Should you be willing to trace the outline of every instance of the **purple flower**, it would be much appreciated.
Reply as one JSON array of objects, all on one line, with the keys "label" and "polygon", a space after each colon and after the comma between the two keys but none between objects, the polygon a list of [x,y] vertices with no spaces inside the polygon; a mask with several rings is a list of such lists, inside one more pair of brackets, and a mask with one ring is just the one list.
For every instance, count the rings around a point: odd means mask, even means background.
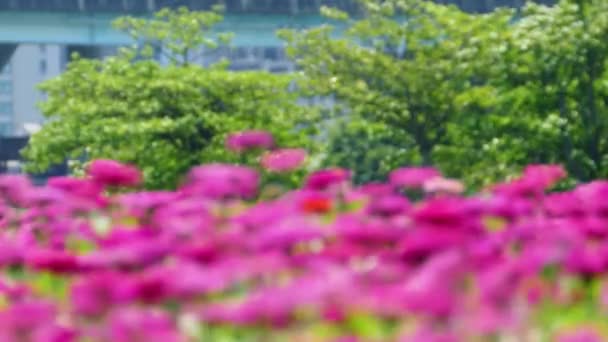
[{"label": "purple flower", "polygon": [[276,222],[278,222],[298,212],[296,205],[287,200],[277,200],[275,201],[270,201],[257,203],[249,208],[248,210],[235,216],[233,221],[244,226],[249,230],[253,230],[262,227],[268,226]]},{"label": "purple flower", "polygon": [[335,220],[334,229],[340,237],[347,240],[360,243],[369,246],[376,243],[383,245],[391,245],[397,242],[405,235],[406,231],[388,224],[382,220],[375,220],[353,215],[342,215]]},{"label": "purple flower", "polygon": [[459,307],[459,302],[458,283],[460,283],[465,270],[462,257],[456,251],[448,251],[436,255],[423,264],[417,272],[413,274],[404,285],[400,296],[400,300],[411,312],[427,314],[433,317],[447,317]]},{"label": "purple flower", "polygon": [[83,269],[88,270],[111,269],[111,268],[125,270],[139,269],[160,262],[171,252],[171,245],[166,241],[156,239],[146,238],[109,246],[79,257],[79,263]]},{"label": "purple flower", "polygon": [[141,172],[133,166],[128,165],[112,160],[98,159],[95,160],[88,166],[87,171],[88,176],[95,182],[104,186],[136,186],[140,184],[142,180]]},{"label": "purple flower", "polygon": [[440,177],[436,177],[428,180],[424,182],[423,187],[424,191],[428,193],[441,193],[457,195],[465,191],[464,184],[457,180],[452,179],[448,179]]},{"label": "purple flower", "polygon": [[404,214],[408,212],[411,206],[410,202],[405,197],[397,195],[387,195],[381,196],[371,200],[367,207],[367,211],[370,215],[374,215],[387,217],[397,215]]},{"label": "purple flower", "polygon": [[450,250],[456,247],[461,246],[467,241],[467,236],[461,232],[453,230],[433,229],[421,229],[407,234],[401,241],[398,248],[401,258],[407,262],[415,265],[425,261],[430,257],[438,252]]},{"label": "purple flower", "polygon": [[415,221],[420,224],[424,224],[436,226],[459,227],[466,222],[471,219],[470,214],[467,209],[467,201],[461,199],[443,198],[437,198],[435,199],[431,199],[423,203],[413,211],[412,215]]},{"label": "purple flower", "polygon": [[608,195],[608,181],[602,180],[598,180],[580,186],[575,189],[574,192],[584,208],[586,213],[602,216],[608,216],[608,201],[605,201]]},{"label": "purple flower", "polygon": [[394,193],[394,188],[390,184],[382,183],[368,183],[359,187],[358,191],[373,198],[374,197],[386,196],[390,195]]},{"label": "purple flower", "polygon": [[430,167],[407,167],[403,168],[397,169],[391,172],[389,176],[389,180],[390,184],[397,187],[412,188],[421,188],[425,182],[434,178],[441,176],[440,172],[434,168]]},{"label": "purple flower", "polygon": [[42,337],[53,337],[53,333],[49,336],[56,324],[57,313],[54,305],[41,301],[28,301],[26,302],[16,303],[0,312],[0,341],[55,341],[48,339],[39,339]]},{"label": "purple flower", "polygon": [[493,196],[484,202],[485,209],[488,214],[512,220],[516,218],[525,217],[533,213],[534,208],[533,204],[529,200],[522,198],[514,198],[502,195],[491,195]]},{"label": "purple flower", "polygon": [[125,194],[121,195],[118,199],[118,203],[129,212],[129,214],[133,215],[139,218],[143,218],[150,213],[160,207],[168,205],[171,202],[176,199],[177,195],[175,193],[167,191],[158,191],[156,192],[141,192]]},{"label": "purple flower", "polygon": [[185,340],[180,336],[176,326],[168,315],[162,311],[150,309],[125,308],[116,310],[111,314],[110,321],[107,331],[109,335],[107,340],[117,342],[147,341],[150,342],[180,342]]},{"label": "purple flower", "polygon": [[266,149],[273,147],[274,143],[273,137],[271,133],[265,131],[255,130],[246,131],[230,134],[226,139],[226,147],[231,150],[237,152],[241,152],[247,150],[259,148]]},{"label": "purple flower", "polygon": [[324,237],[323,236],[323,231],[311,222],[303,218],[295,217],[289,220],[286,220],[260,231],[252,242],[255,248],[259,250],[278,249],[283,249],[291,247],[298,243],[310,241]]},{"label": "purple flower", "polygon": [[305,183],[305,188],[311,190],[324,190],[332,186],[342,184],[349,181],[351,177],[350,171],[344,169],[338,168],[332,168],[334,169],[329,169],[317,171],[309,175]]},{"label": "purple flower", "polygon": [[590,276],[603,273],[608,269],[608,244],[604,241],[593,241],[582,238],[572,242],[572,246],[564,261],[566,267],[570,272],[587,276]]},{"label": "purple flower", "polygon": [[250,198],[255,196],[257,192],[259,183],[259,175],[252,169],[246,167],[221,164],[208,164],[208,165],[196,167],[190,172],[188,184],[182,189],[186,194],[197,195],[195,194],[214,199],[220,199],[236,197],[239,198]]},{"label": "purple flower", "polygon": [[210,200],[193,197],[188,197],[178,200],[172,201],[169,205],[159,206],[155,211],[150,221],[151,225],[163,230],[165,234],[170,234],[176,237],[189,237],[198,234],[206,234],[214,229],[216,223]]},{"label": "purple flower", "polygon": [[17,241],[12,240],[3,236],[0,239],[0,267],[4,267],[9,266],[20,264],[22,262],[23,256],[25,246],[17,243]]},{"label": "purple flower", "polygon": [[113,272],[97,272],[82,277],[72,284],[70,291],[70,296],[71,304],[75,314],[82,316],[86,316],[95,317],[103,315],[116,305],[121,305],[127,303],[130,298],[125,286],[126,277],[121,274]]},{"label": "purple flower", "polygon": [[169,296],[183,300],[195,298],[212,293],[218,292],[227,288],[230,283],[230,277],[227,272],[217,268],[206,267],[202,267],[196,264],[187,262],[180,262],[162,270],[162,275],[167,279],[166,290]]},{"label": "purple flower", "polygon": [[286,172],[294,170],[300,167],[305,162],[307,155],[306,150],[293,148],[294,149],[281,149],[269,152],[263,155],[261,160],[261,164],[266,170],[274,172]]},{"label": "purple flower", "polygon": [[552,186],[560,180],[566,177],[567,173],[564,168],[560,165],[553,165],[533,164],[526,167],[523,174],[524,178],[528,179],[532,181],[543,185],[545,189],[547,189]]},{"label": "purple flower", "polygon": [[558,193],[550,194],[544,197],[543,205],[545,209],[550,216],[565,217],[569,216],[578,217],[582,216],[585,212],[585,208],[579,197],[577,197],[575,193],[571,192],[566,192],[564,193]]},{"label": "purple flower", "polygon": [[94,182],[89,179],[85,179],[70,177],[53,177],[48,180],[47,185],[48,187],[62,190],[70,194],[80,198],[94,198],[100,194],[103,189],[102,188],[99,183]]},{"label": "purple flower", "polygon": [[25,263],[33,269],[49,271],[57,273],[72,273],[82,270],[77,258],[73,255],[65,251],[45,249],[33,249],[25,252]]},{"label": "purple flower", "polygon": [[430,327],[420,327],[414,334],[407,336],[402,337],[398,342],[459,342],[461,341],[457,334],[448,332],[440,332]]},{"label": "purple flower", "polygon": [[0,175],[0,201],[5,200],[9,205],[16,206],[24,206],[26,197],[32,187],[30,180],[26,176],[20,175]]},{"label": "purple flower", "polygon": [[36,190],[28,192],[26,196],[26,200],[29,206],[36,207],[46,207],[54,203],[65,201],[66,197],[62,191],[53,188],[47,187],[42,188],[37,188]]}]

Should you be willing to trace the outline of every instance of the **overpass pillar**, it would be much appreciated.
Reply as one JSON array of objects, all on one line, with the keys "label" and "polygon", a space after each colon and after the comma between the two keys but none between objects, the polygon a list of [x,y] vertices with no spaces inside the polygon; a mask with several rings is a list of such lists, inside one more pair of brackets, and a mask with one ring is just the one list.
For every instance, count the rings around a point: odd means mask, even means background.
[{"label": "overpass pillar", "polygon": [[17,44],[0,44],[0,69],[1,71],[4,67],[10,60],[13,54],[17,47]]}]

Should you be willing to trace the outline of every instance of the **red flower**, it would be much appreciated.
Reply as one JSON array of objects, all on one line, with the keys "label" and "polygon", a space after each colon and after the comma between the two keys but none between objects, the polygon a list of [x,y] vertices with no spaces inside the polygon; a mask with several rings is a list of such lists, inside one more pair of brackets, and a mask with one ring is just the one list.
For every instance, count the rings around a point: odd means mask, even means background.
[{"label": "red flower", "polygon": [[319,197],[310,197],[312,198],[307,198],[302,201],[301,206],[302,211],[309,213],[322,214],[331,211],[332,207],[332,203],[330,199]]}]

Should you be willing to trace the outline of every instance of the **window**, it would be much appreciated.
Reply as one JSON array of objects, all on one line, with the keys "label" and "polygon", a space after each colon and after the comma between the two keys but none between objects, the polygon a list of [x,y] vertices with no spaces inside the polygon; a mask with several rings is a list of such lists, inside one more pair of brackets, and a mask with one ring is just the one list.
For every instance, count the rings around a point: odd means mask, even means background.
[{"label": "window", "polygon": [[0,75],[6,75],[10,74],[12,70],[10,61],[9,63],[8,61],[4,66],[4,67],[0,69]]},{"label": "window", "polygon": [[39,66],[39,70],[42,75],[46,74],[47,70],[47,63],[46,59],[41,59],[40,62]]},{"label": "window", "polygon": [[264,50],[264,59],[271,60],[278,60],[280,57],[280,48],[276,47],[265,47]]},{"label": "window", "polygon": [[9,136],[12,130],[12,124],[10,123],[0,123],[0,136]]},{"label": "window", "polygon": [[0,82],[0,95],[5,94],[3,95],[8,95],[12,94],[12,83],[9,81],[3,80],[1,81]]},{"label": "window", "polygon": [[5,114],[12,114],[12,103],[10,102],[0,102],[0,115]]}]

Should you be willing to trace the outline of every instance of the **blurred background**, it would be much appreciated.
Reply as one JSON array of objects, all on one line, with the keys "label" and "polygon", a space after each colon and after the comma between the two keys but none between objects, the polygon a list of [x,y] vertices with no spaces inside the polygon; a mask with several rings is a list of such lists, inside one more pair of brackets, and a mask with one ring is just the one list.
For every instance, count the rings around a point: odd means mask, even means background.
[{"label": "blurred background", "polygon": [[[102,59],[116,54],[118,48],[129,43],[130,37],[112,28],[112,21],[121,16],[148,16],[162,8],[177,8],[184,5],[191,10],[208,10],[219,3],[225,7],[224,20],[213,29],[235,33],[230,47],[222,47],[208,51],[202,51],[198,63],[209,65],[224,58],[230,61],[229,70],[264,70],[274,73],[289,73],[295,70],[294,65],[286,55],[283,41],[276,36],[276,30],[284,28],[302,29],[317,26],[326,20],[318,11],[323,6],[331,6],[350,13],[357,12],[357,1],[353,0],[116,0],[0,0],[0,172],[20,172],[20,149],[27,144],[28,136],[38,131],[45,121],[37,104],[47,96],[36,87],[40,82],[59,76],[65,69],[72,55],[76,53],[85,58]],[[521,8],[526,0],[440,0],[436,3],[456,5],[466,12],[485,13],[499,7]],[[68,171],[64,164],[52,168],[46,175],[62,174]],[[164,63],[162,54],[158,53],[157,62]],[[552,4],[551,0],[537,1],[537,3]]]}]

